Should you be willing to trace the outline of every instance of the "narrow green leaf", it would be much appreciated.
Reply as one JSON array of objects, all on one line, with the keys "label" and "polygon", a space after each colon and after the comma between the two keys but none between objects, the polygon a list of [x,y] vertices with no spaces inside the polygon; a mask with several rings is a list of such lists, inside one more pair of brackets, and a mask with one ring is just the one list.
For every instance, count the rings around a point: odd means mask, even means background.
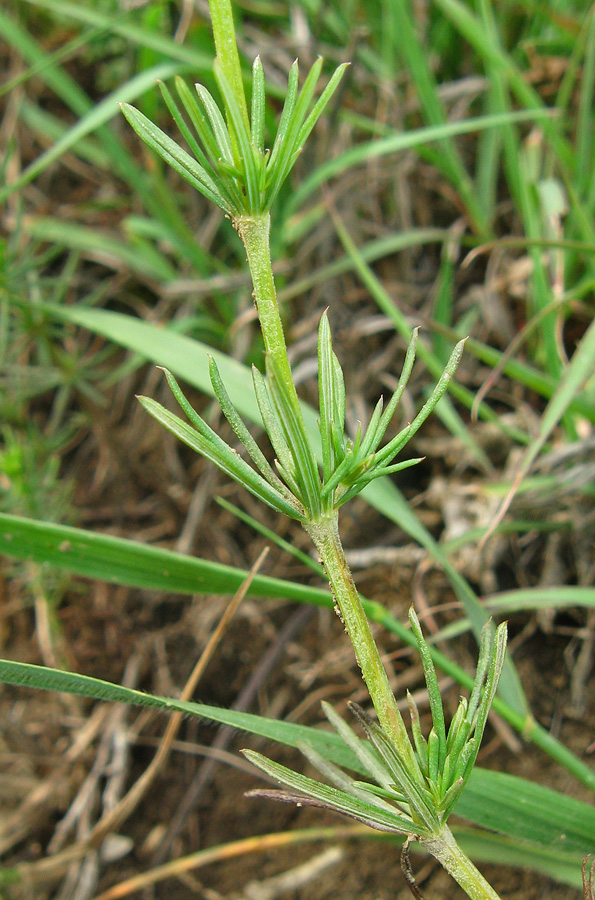
[{"label": "narrow green leaf", "polygon": [[441,749],[440,744],[440,739],[434,727],[429,732],[427,743],[428,747],[428,778],[430,782],[437,782],[439,770]]},{"label": "narrow green leaf", "polygon": [[267,384],[261,372],[253,365],[252,370],[253,383],[256,399],[264,427],[275,452],[278,460],[284,471],[291,476],[291,491],[297,490],[297,485],[295,481],[295,469],[292,455],[275,413]]},{"label": "narrow green leaf", "polygon": [[288,796],[262,791],[252,792],[257,795],[295,802],[306,802],[306,798],[311,798],[316,804],[354,818],[382,831],[407,833],[421,827],[395,812],[386,812],[371,803],[367,803],[336,789],[299,774],[251,750],[243,750],[244,754],[248,760],[270,777],[298,794]]},{"label": "narrow green leaf", "polygon": [[[441,694],[433,661],[430,654],[428,646],[423,635],[419,621],[414,608],[410,606],[409,613],[409,619],[413,633],[417,641],[419,654],[423,669],[428,692],[433,725],[432,729],[438,742],[438,764],[440,769],[444,763],[446,755],[446,733]],[[431,746],[432,732],[428,740],[428,752],[431,766],[431,755],[433,751]],[[430,775],[431,779],[435,781],[435,776]]]},{"label": "narrow green leaf", "polygon": [[415,747],[418,759],[422,772],[426,773],[428,770],[428,747],[427,742],[421,730],[419,713],[417,705],[413,697],[408,690],[407,693],[407,702],[409,710],[411,722],[411,728]]},{"label": "narrow green leaf", "polygon": [[[14,558],[26,560],[46,566],[51,565],[77,575],[142,589],[187,595],[235,593],[248,576],[245,570],[181,554],[163,548],[86,530],[13,516],[0,513],[0,552]],[[329,590],[257,575],[249,588],[250,595],[287,599],[332,609],[332,596]]]},{"label": "narrow green leaf", "polygon": [[151,415],[178,438],[198,453],[215,464],[218,468],[237,481],[251,493],[276,510],[296,519],[302,519],[300,512],[257,473],[233,450],[203,422],[203,433],[200,433],[151,398],[139,397],[139,401]]},{"label": "narrow green leaf", "polygon": [[464,779],[461,777],[452,784],[450,786],[445,792],[440,805],[440,810],[442,814],[443,821],[445,821],[453,810],[462,792],[464,785]]},{"label": "narrow green leaf", "polygon": [[333,388],[335,406],[331,420],[331,431],[335,460],[335,464],[343,458],[344,450],[345,413],[346,403],[346,395],[343,371],[336,354],[333,351],[331,357],[332,366]]},{"label": "narrow green leaf", "polygon": [[280,153],[286,138],[287,128],[293,114],[298,90],[299,71],[297,59],[291,65],[288,80],[288,84],[285,102],[283,108],[268,165],[270,176],[269,181],[272,180],[273,174],[277,163],[277,159]]},{"label": "narrow green leaf", "polygon": [[291,503],[291,494],[273,470],[232,403],[224,385],[214,358],[209,356],[209,366],[211,381],[215,395],[227,420],[238,438],[246,449],[250,457],[259,470],[261,475]]},{"label": "narrow green leaf", "polygon": [[466,716],[467,719],[473,724],[480,701],[485,679],[490,665],[493,646],[493,630],[490,622],[486,622],[480,634],[478,660],[473,688],[469,700]]},{"label": "narrow green leaf", "polygon": [[285,131],[278,155],[273,163],[272,157],[269,167],[270,175],[270,197],[275,197],[289,174],[301,150],[301,146],[298,142],[300,131],[320,75],[323,61],[320,57],[312,66],[290,116],[284,124]]},{"label": "narrow green leaf", "polygon": [[[460,723],[453,737],[452,745],[448,749],[449,754],[454,761],[455,768],[457,767],[463,750],[469,739],[473,726],[472,720],[465,718]],[[466,766],[463,766],[457,773],[455,777],[459,777],[465,772]]]},{"label": "narrow green leaf", "polygon": [[355,780],[352,784],[356,787],[367,793],[371,793],[378,797],[391,801],[394,804],[399,804],[406,803],[406,799],[404,795],[398,792],[393,788],[390,787],[386,788],[382,787],[377,784]]},{"label": "narrow green leaf", "polygon": [[368,774],[380,785],[387,789],[391,787],[392,781],[391,773],[371,750],[367,743],[359,739],[347,723],[340,717],[329,703],[322,701],[322,707],[325,714],[330,723],[361,764],[364,771]]},{"label": "narrow green leaf", "polygon": [[209,121],[195,96],[186,83],[181,77],[176,77],[175,82],[176,89],[179,98],[206,152],[210,158],[211,165],[217,162],[219,155],[219,151],[216,139]]},{"label": "narrow green leaf", "polygon": [[483,693],[479,707],[474,732],[474,739],[477,741],[475,755],[471,757],[467,766],[467,771],[463,774],[464,778],[468,777],[479,750],[485,727],[503,668],[506,650],[507,638],[507,623],[502,623],[496,631],[494,643],[495,645]]},{"label": "narrow green leaf", "polygon": [[562,849],[552,850],[537,844],[514,837],[500,835],[482,830],[457,825],[452,827],[458,843],[475,863],[501,864],[526,870],[530,869],[542,875],[547,875],[557,881],[578,888],[582,888],[581,871],[582,856],[579,852]]},{"label": "narrow green leaf", "polygon": [[206,87],[197,83],[195,89],[201,101],[206,112],[216,141],[220,156],[229,164],[233,166],[235,162],[229,132],[226,123],[214,99]]},{"label": "narrow green leaf", "polygon": [[454,768],[454,778],[457,780],[462,777],[465,782],[465,775],[470,769],[469,763],[472,758],[475,759],[477,755],[477,748],[478,742],[473,736],[465,744],[460,752]]},{"label": "narrow green leaf", "polygon": [[321,115],[325,109],[336,90],[350,63],[342,63],[335,71],[332,76],[302,127],[297,138],[297,144],[299,148],[302,148]]},{"label": "narrow green leaf", "polygon": [[363,473],[362,480],[362,488],[368,483],[374,479],[395,473],[414,466],[422,462],[425,458],[421,457],[419,458],[413,458],[387,466],[379,465],[378,468],[375,460],[372,469]]},{"label": "narrow green leaf", "polygon": [[[483,796],[483,801],[475,810],[473,821],[484,826],[542,844],[554,852],[575,851],[585,854],[592,851],[595,831],[595,808],[544,786],[502,773],[491,772],[475,767],[457,806],[457,814],[468,818],[469,804]],[[552,810],[557,814],[552,820]]]},{"label": "narrow green leaf", "polygon": [[377,402],[367,427],[360,447],[359,454],[360,458],[364,458],[376,449],[382,438],[383,434],[380,429],[380,424],[384,405],[382,395]]},{"label": "narrow green leaf", "polygon": [[[387,405],[381,420],[379,430],[380,440],[386,431],[390,422],[391,421],[407,385],[414,365],[418,341],[419,327],[415,327],[412,331],[399,381],[396,389]],[[376,450],[379,444],[372,444],[371,450]]]},{"label": "narrow green leaf", "polygon": [[323,470],[323,478],[326,483],[331,476],[334,466],[332,435],[333,418],[335,411],[335,397],[332,358],[332,346],[330,329],[326,310],[320,319],[318,339],[318,365],[319,409],[320,414],[319,427],[321,439]]},{"label": "narrow green leaf", "polygon": [[452,782],[451,780],[452,758],[449,754],[447,754],[441,771],[438,780],[440,785],[440,789],[443,795],[450,786]]},{"label": "narrow green leaf", "polygon": [[451,753],[453,743],[459,732],[459,730],[467,714],[468,704],[466,698],[461,697],[455,713],[449,725],[447,739],[447,752]]},{"label": "narrow green leaf", "polygon": [[[203,168],[213,176],[213,172],[211,164],[186,122],[172,95],[163,81],[158,81],[157,83],[163,98],[176,125],[182,134],[195,158]],[[183,80],[179,77],[179,81],[183,84]]]},{"label": "narrow green leaf", "polygon": [[303,424],[298,417],[300,407],[296,408],[283,376],[278,371],[274,357],[268,354],[266,361],[268,381],[273,402],[279,422],[293,460],[295,475],[300,488],[300,497],[310,517],[317,518],[321,511],[321,486],[316,462],[307,436],[303,428]]},{"label": "narrow green leaf", "polygon": [[231,210],[214,181],[197,161],[193,158],[145,116],[129,104],[121,104],[122,112],[139,137],[179,174],[201,193],[225,211],[231,214]]},{"label": "narrow green leaf", "polygon": [[[431,395],[412,422],[408,431],[408,440],[415,434],[433,411],[440,399],[447,389],[455,373],[463,353],[465,340],[461,340],[457,343],[441,376],[433,390]],[[391,458],[393,445],[397,445],[398,436],[378,452],[377,457],[380,462]]]},{"label": "narrow green leaf", "polygon": [[321,497],[324,499],[340,484],[343,478],[347,477],[353,466],[357,464],[355,457],[352,450],[348,448],[342,461],[336,468],[331,476],[321,489]]},{"label": "narrow green leaf", "polygon": [[266,104],[265,91],[264,71],[259,55],[254,60],[252,72],[251,124],[251,141],[256,150],[261,153],[264,152],[264,137]]},{"label": "narrow green leaf", "polygon": [[247,209],[252,213],[258,213],[262,211],[262,207],[260,195],[260,185],[261,181],[260,172],[257,168],[257,158],[253,151],[250,133],[246,124],[234,93],[221,67],[215,62],[214,70],[218,85],[224,100],[227,112],[229,123],[236,140],[239,157],[236,161],[236,164],[243,174],[245,187],[247,194]]},{"label": "narrow green leaf", "polygon": [[306,78],[295,107],[294,113],[290,121],[287,137],[288,145],[292,145],[292,153],[296,148],[300,131],[303,122],[306,116],[321,73],[323,62],[323,58],[319,56],[312,66]]}]

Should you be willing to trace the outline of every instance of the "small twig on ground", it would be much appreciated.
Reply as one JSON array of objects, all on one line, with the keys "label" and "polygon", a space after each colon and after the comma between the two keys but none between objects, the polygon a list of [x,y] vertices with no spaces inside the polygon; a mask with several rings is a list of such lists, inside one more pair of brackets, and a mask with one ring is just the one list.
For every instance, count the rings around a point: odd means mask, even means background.
[{"label": "small twig on ground", "polygon": [[410,861],[409,848],[411,841],[415,839],[414,836],[408,836],[403,844],[401,854],[401,868],[409,888],[416,900],[425,900],[424,896],[416,881]]},{"label": "small twig on ground", "polygon": [[[55,856],[46,858],[37,863],[20,867],[19,872],[25,883],[29,885],[52,881],[63,876],[72,864],[86,855],[91,849],[96,848],[104,841],[105,837],[119,827],[130,815],[138,805],[169,757],[172,745],[183,719],[183,714],[178,712],[172,714],[161,743],[150,765],[113,810],[102,817],[85,839],[79,841]],[[231,601],[196,665],[182,692],[180,700],[190,699],[206,667],[211,660],[231,620],[268,552],[268,548],[265,548]]]},{"label": "small twig on ground", "polygon": [[[313,614],[312,608],[303,608],[292,616],[279,633],[275,642],[263,656],[231,708],[237,711],[246,711],[276,664],[287,643],[293,640]],[[216,760],[212,758],[206,760],[198,770],[171,822],[158,850],[153,859],[153,864],[158,865],[165,860],[172,842],[183,826],[192,809],[196,806],[217,765]],[[226,749],[234,733],[234,729],[221,727],[213,743],[212,749],[218,751]]]}]

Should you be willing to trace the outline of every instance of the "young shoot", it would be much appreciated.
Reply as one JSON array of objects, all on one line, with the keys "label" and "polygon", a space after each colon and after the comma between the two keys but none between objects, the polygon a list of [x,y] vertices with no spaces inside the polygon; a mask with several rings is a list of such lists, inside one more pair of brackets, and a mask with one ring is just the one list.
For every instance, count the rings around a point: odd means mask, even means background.
[{"label": "young shoot", "polygon": [[336,726],[372,780],[357,783],[310,748],[303,747],[308,758],[334,786],[318,783],[251,752],[246,755],[261,769],[287,786],[282,798],[329,807],[378,828],[418,837],[475,900],[497,896],[456,844],[446,824],[474,763],[504,659],[505,627],[483,633],[475,688],[468,703],[463,700],[447,734],[445,729],[440,694],[430,656],[414,613],[410,614],[430,694],[433,726],[427,738],[422,735],[416,706],[409,700],[413,741],[403,721],[343,551],[338,530],[338,509],[375,479],[416,464],[418,458],[393,462],[445,393],[460,360],[465,342],[458,342],[431,395],[418,414],[387,443],[382,443],[415,364],[417,334],[414,330],[396,391],[385,405],[379,400],[366,431],[351,439],[345,436],[345,389],[342,369],[334,352],[327,314],[321,316],[318,341],[319,385],[319,443],[309,437],[290,368],[270,257],[270,212],[309,135],[339,85],[346,65],[339,66],[315,101],[323,60],[317,59],[300,89],[297,60],[290,69],[285,102],[270,151],[265,136],[265,80],[260,58],[253,61],[251,103],[246,101],[229,0],[210,0],[218,59],[213,67],[222,105],[200,84],[193,93],[181,79],[175,79],[176,101],[166,85],[160,85],[163,98],[186,144],[186,150],[135,108],[124,103],[122,111],[142,140],[204,196],[220,207],[231,219],[245,247],[265,351],[265,375],[254,369],[254,389],[264,428],[276,457],[271,466],[233,405],[214,362],[210,363],[211,384],[221,409],[250,461],[239,455],[193,409],[170,372],[165,372],[172,391],[188,422],[148,398],[140,398],[144,408],[174,434],[272,508],[300,522],[316,546],[378,718],[378,725],[354,707],[375,752],[368,750],[343,723]]}]

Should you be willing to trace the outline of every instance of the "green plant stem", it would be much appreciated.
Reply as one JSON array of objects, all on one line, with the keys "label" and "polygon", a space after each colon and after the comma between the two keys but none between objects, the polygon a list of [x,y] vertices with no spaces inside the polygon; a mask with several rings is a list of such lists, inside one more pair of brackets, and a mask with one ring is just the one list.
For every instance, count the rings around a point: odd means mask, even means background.
[{"label": "green plant stem", "polygon": [[406,729],[392,690],[351,573],[345,558],[338,530],[338,515],[336,511],[332,516],[304,525],[317,549],[329,580],[337,611],[350,637],[358,663],[382,728],[391,737],[403,760],[415,771],[417,766]]},{"label": "green plant stem", "polygon": [[287,355],[287,351],[273,276],[269,242],[270,230],[270,215],[265,213],[258,216],[240,216],[234,219],[234,225],[245,247],[254,289],[254,296],[266,351],[276,362],[278,370],[287,381],[287,386],[293,381]]},{"label": "green plant stem", "polygon": [[277,371],[283,380],[287,392],[294,408],[294,414],[304,437],[307,443],[306,429],[291,372],[276,292],[270,254],[270,213],[264,213],[257,216],[245,216],[234,218],[234,225],[245,247],[254,290],[254,296],[266,351],[275,362]]},{"label": "green plant stem", "polygon": [[231,86],[239,105],[246,129],[250,133],[250,126],[235,32],[234,23],[230,0],[210,0],[209,4],[217,58],[225,75]]},{"label": "green plant stem", "polygon": [[502,900],[499,896],[461,849],[449,828],[444,825],[439,835],[428,838],[419,836],[418,842],[435,857],[464,890],[472,900]]}]

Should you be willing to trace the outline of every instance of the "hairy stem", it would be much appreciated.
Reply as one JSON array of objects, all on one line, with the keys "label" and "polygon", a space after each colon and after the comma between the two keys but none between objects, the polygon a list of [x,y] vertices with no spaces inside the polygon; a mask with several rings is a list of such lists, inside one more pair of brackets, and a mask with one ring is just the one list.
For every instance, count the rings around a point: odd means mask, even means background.
[{"label": "hairy stem", "polygon": [[419,837],[418,842],[435,857],[463,889],[472,900],[502,900],[471,861],[461,849],[447,825],[443,827],[439,835],[428,837]]},{"label": "hairy stem", "polygon": [[293,383],[276,293],[272,268],[269,243],[270,227],[270,214],[264,213],[260,215],[248,216],[240,216],[234,219],[234,225],[245,247],[254,289],[254,296],[266,351],[273,357],[288,386]]},{"label": "hairy stem", "polygon": [[391,739],[403,759],[413,769],[417,768],[407,732],[392,690],[351,573],[346,562],[338,530],[338,516],[335,512],[332,517],[326,517],[317,522],[310,523],[305,526],[317,549],[326,571],[335,601],[336,610],[344,624],[353,646],[358,663],[382,728]]},{"label": "hairy stem", "polygon": [[254,296],[266,351],[275,362],[277,371],[284,384],[291,401],[296,422],[301,432],[302,442],[309,443],[303,418],[292,376],[279,309],[271,263],[269,238],[270,232],[270,216],[268,212],[259,215],[238,217],[233,221],[245,247],[254,290]]}]

